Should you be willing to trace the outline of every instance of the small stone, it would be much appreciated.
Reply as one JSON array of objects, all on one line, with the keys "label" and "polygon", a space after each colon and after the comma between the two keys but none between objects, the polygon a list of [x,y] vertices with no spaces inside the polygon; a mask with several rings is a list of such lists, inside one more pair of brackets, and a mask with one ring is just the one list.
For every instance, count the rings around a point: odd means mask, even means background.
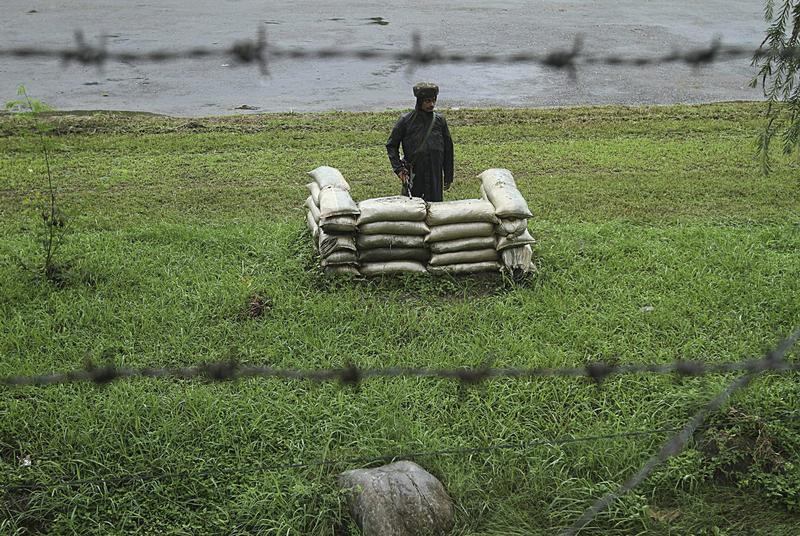
[{"label": "small stone", "polygon": [[642,312],[648,313],[653,312],[655,308],[653,306],[649,305],[639,308],[641,309],[639,310]]},{"label": "small stone", "polygon": [[409,461],[399,461],[382,467],[347,471],[338,475],[337,482],[340,488],[350,490],[349,501],[350,512],[365,536],[408,536],[445,534],[452,529],[454,522],[454,507],[441,482],[417,464]]}]

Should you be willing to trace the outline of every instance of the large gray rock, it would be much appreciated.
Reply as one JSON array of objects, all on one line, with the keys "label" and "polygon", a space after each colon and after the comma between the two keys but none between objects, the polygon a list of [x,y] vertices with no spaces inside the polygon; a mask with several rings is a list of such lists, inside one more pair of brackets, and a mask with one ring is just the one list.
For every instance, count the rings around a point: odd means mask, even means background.
[{"label": "large gray rock", "polygon": [[433,476],[418,465],[409,461],[400,461],[381,467],[346,471],[337,476],[337,482],[340,487],[351,491],[349,499],[350,512],[365,536],[398,536],[446,534],[452,529],[454,522],[454,510],[452,502],[441,483]]}]

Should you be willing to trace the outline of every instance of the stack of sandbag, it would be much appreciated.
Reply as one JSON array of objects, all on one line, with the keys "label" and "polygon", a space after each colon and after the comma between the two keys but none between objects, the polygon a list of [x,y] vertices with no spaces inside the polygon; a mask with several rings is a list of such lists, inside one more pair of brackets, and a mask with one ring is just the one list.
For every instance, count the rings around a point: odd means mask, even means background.
[{"label": "stack of sandbag", "polygon": [[428,266],[428,272],[435,274],[469,274],[483,272],[499,271],[498,257],[495,241],[495,210],[493,205],[485,199],[476,199],[429,203],[426,221],[431,230],[425,239],[431,251],[431,256]]},{"label": "stack of sandbag", "polygon": [[494,206],[494,213],[498,220],[496,228],[497,238],[496,248],[501,257],[503,266],[506,270],[516,274],[528,272],[532,267],[532,245],[535,241],[528,231],[526,219],[532,216],[524,198],[519,191],[510,171],[502,168],[487,169],[477,177],[482,181],[481,190],[482,196]]},{"label": "stack of sandbag", "polygon": [[358,204],[359,211],[357,243],[361,275],[373,276],[402,273],[425,273],[428,259],[430,254],[424,240],[429,230],[424,220],[426,216],[426,203],[420,198],[411,198],[399,196],[363,200]]},{"label": "stack of sandbag", "polygon": [[[311,193],[305,204],[308,208],[307,223],[315,237],[318,250],[322,259],[321,263],[326,273],[342,273],[358,275],[358,259],[355,238],[359,210],[349,193],[350,187],[338,170],[327,166],[321,166],[308,173],[315,180],[307,185]],[[312,223],[316,224],[316,229]]]}]

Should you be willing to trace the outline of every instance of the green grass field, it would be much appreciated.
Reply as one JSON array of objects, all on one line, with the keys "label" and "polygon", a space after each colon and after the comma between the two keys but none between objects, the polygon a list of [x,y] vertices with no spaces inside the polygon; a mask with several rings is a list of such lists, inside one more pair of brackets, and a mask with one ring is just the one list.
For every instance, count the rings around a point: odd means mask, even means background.
[{"label": "green grass field", "polygon": [[[193,120],[122,114],[48,115],[50,155],[61,208],[70,216],[68,232],[56,259],[64,268],[64,282],[57,287],[29,268],[42,262],[39,212],[46,169],[37,138],[20,118],[0,115],[0,376],[65,371],[108,359],[125,366],[176,366],[230,359],[279,367],[476,366],[582,366],[590,361],[669,363],[680,358],[717,362],[760,356],[800,323],[800,163],[777,154],[774,173],[764,178],[752,153],[762,105],[738,104],[636,108],[610,107],[539,110],[444,110],[456,143],[456,181],[446,199],[478,197],[476,174],[490,167],[509,167],[535,215],[531,222],[538,273],[520,287],[500,280],[408,278],[363,282],[332,281],[321,275],[304,222],[305,172],[323,163],[339,168],[351,184],[355,200],[397,193],[383,146],[398,112],[261,115]],[[337,385],[257,379],[228,383],[181,380],[124,380],[100,388],[85,383],[41,388],[0,388],[0,534],[346,534],[349,526],[344,499],[333,478],[350,464],[268,471],[258,466],[585,436],[679,426],[736,377],[730,374],[681,379],[649,375],[617,377],[598,387],[583,379],[500,380],[462,391],[454,382],[419,379],[375,379],[354,390]],[[796,373],[759,378],[710,421],[714,425],[581,534],[797,534],[800,521],[800,391]],[[635,472],[669,436],[663,433],[639,437],[419,459],[445,485],[455,502],[458,535],[552,534],[574,521],[591,502]],[[245,312],[255,295],[268,303],[263,315],[251,319]],[[33,492],[10,488],[26,481],[44,485]],[[117,479],[61,486],[65,479]]]}]

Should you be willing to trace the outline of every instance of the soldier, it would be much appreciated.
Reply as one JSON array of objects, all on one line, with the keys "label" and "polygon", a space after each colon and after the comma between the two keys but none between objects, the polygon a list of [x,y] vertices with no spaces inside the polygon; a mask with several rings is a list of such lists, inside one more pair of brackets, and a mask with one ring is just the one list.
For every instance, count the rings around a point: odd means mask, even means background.
[{"label": "soldier", "polygon": [[[448,190],[453,180],[453,142],[446,122],[443,116],[434,112],[439,89],[434,83],[418,83],[413,88],[413,93],[416,98],[416,105],[414,110],[401,116],[395,125],[386,144],[387,153],[393,170],[402,182],[402,195],[420,197],[429,202],[443,201],[443,191]],[[400,158],[399,150],[402,143],[404,159]]]}]

